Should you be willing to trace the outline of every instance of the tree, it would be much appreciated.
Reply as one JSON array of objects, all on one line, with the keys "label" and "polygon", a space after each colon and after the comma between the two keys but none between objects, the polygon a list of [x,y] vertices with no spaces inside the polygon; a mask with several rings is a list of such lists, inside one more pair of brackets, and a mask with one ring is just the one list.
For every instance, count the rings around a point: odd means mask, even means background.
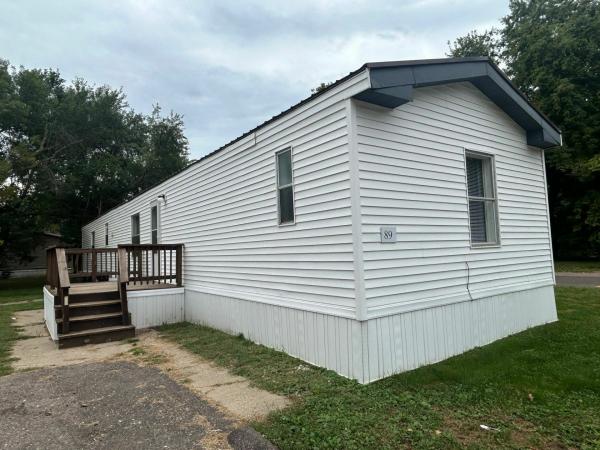
[{"label": "tree", "polygon": [[487,56],[496,63],[500,60],[501,50],[499,39],[499,31],[493,27],[492,29],[481,32],[474,30],[470,32],[466,35],[458,38],[452,43],[448,40],[449,52],[446,56],[458,57]]},{"label": "tree", "polygon": [[555,254],[559,257],[597,257],[600,253],[600,2],[596,0],[510,0],[510,14],[502,19],[497,42],[478,35],[470,34],[456,40],[450,50],[452,55],[466,55],[479,50],[489,44],[493,49],[489,54],[495,54],[516,86],[563,131],[563,148],[547,152],[547,169],[552,226]]},{"label": "tree", "polygon": [[319,93],[327,88],[334,83],[332,82],[321,82],[316,88],[312,88],[311,91],[311,92],[313,95]]},{"label": "tree", "polygon": [[182,118],[176,114],[162,115],[158,105],[148,117],[137,113],[128,106],[124,92],[106,86],[94,87],[79,78],[68,85],[56,70],[14,69],[5,61],[0,61],[0,174],[2,181],[0,188],[0,268],[9,254],[26,260],[42,231],[59,231],[66,241],[75,244],[79,244],[81,225],[114,206],[185,167],[188,153]]}]

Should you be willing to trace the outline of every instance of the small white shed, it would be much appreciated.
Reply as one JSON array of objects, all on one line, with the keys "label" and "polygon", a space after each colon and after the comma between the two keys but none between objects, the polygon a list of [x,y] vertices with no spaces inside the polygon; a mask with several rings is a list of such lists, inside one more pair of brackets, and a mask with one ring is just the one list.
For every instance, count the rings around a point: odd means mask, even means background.
[{"label": "small white shed", "polygon": [[554,277],[543,149],[561,145],[561,132],[518,92],[502,72],[485,57],[368,64],[196,162],[184,170],[82,227],[83,247],[101,247],[134,242],[184,243],[184,319],[235,333],[364,383],[441,360],[534,326],[557,320],[553,289]]}]

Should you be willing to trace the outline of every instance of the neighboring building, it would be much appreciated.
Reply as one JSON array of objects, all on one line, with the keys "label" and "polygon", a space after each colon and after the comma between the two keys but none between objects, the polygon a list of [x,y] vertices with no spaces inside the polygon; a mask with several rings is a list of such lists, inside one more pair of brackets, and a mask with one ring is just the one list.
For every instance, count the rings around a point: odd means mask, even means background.
[{"label": "neighboring building", "polygon": [[83,247],[114,247],[122,243],[184,243],[185,320],[235,333],[362,382],[367,382],[438,361],[536,325],[557,320],[553,289],[554,277],[543,149],[561,145],[560,131],[521,95],[498,68],[483,57],[368,64],[200,160],[179,173],[83,227]]},{"label": "neighboring building", "polygon": [[3,277],[17,277],[40,276],[45,274],[46,268],[46,248],[64,245],[61,234],[49,232],[42,232],[39,240],[39,244],[33,249],[29,260],[21,261],[14,257],[9,257],[5,267],[0,268],[0,275]]}]

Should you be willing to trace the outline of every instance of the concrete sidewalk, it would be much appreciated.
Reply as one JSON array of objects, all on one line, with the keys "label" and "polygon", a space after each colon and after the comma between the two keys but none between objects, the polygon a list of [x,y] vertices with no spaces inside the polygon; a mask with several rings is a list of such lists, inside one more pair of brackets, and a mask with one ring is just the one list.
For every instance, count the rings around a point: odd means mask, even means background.
[{"label": "concrete sidewalk", "polygon": [[579,273],[577,272],[556,272],[556,284],[559,286],[586,287],[600,287],[600,272]]}]

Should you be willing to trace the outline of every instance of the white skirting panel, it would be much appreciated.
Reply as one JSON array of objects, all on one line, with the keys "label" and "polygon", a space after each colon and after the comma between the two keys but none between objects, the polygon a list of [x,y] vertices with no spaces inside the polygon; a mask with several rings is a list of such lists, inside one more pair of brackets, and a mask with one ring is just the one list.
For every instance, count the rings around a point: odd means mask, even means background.
[{"label": "white skirting panel", "polygon": [[553,287],[549,286],[432,308],[392,315],[360,322],[355,320],[278,306],[204,293],[188,285],[185,292],[185,320],[210,326],[232,334],[243,333],[245,337],[257,343],[280,350],[313,364],[330,369],[344,376],[366,383],[397,373],[442,360],[534,326],[557,320]]},{"label": "white skirting panel", "polygon": [[172,288],[168,289],[156,289],[150,290],[128,291],[127,296],[129,313],[131,313],[132,324],[139,329],[180,322],[184,321],[184,288]]},{"label": "white skirting panel", "polygon": [[237,299],[202,292],[192,286],[185,287],[185,317],[187,321],[209,326],[233,334],[241,334],[252,341],[287,353],[315,365],[328,368],[347,377],[360,379],[362,371],[360,322],[351,319],[263,303]]},{"label": "white skirting panel", "polygon": [[370,382],[394,374],[437,362],[538,325],[556,321],[557,317],[553,286],[543,287],[426,309],[388,316],[370,320],[363,323],[364,361],[364,382]]},{"label": "white skirting panel", "polygon": [[45,323],[52,340],[58,340],[57,323],[56,323],[54,303],[54,296],[44,286],[43,290],[44,306],[44,317]]}]

